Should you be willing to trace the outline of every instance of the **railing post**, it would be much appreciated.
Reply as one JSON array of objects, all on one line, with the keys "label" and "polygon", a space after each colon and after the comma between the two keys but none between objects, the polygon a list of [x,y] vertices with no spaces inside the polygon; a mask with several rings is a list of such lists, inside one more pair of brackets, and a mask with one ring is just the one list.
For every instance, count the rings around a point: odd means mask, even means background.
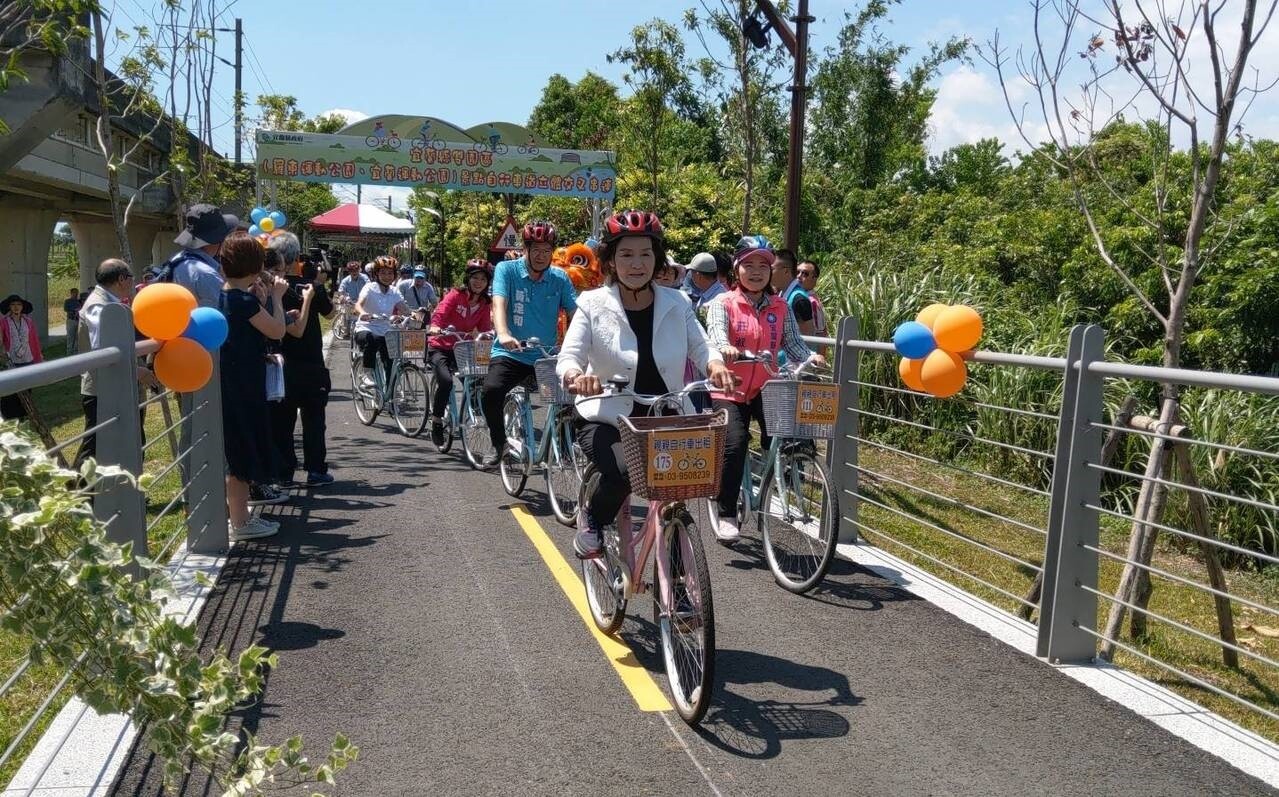
[{"label": "railing post", "polygon": [[856,523],[858,516],[858,482],[859,386],[850,382],[859,381],[859,351],[845,344],[858,336],[859,326],[856,316],[848,316],[839,321],[834,365],[836,384],[840,386],[841,401],[834,429],[834,436],[827,453],[827,463],[835,483],[836,495],[840,512],[838,539],[839,543],[855,543],[859,537]]},{"label": "railing post", "polygon": [[[143,460],[134,330],[131,311],[124,304],[110,303],[102,308],[100,327],[100,344],[103,348],[116,347],[122,352],[119,362],[96,370],[95,379],[99,424],[114,417],[114,421],[96,433],[96,459],[99,464],[118,466],[136,477],[141,477]],[[146,533],[145,497],[137,485],[122,479],[113,478],[100,481],[93,503],[95,516],[107,524],[108,538],[119,544],[132,543],[134,556],[148,556]]]},{"label": "railing post", "polygon": [[186,473],[190,480],[187,486],[187,543],[189,552],[204,554],[221,554],[229,549],[225,487],[224,447],[220,387],[220,370],[218,352],[213,352],[213,372],[208,384],[190,397],[191,419],[184,426],[189,425],[191,452],[188,459]]},{"label": "railing post", "polygon": [[1096,637],[1088,631],[1095,631],[1097,620],[1097,596],[1081,587],[1098,588],[1098,555],[1082,546],[1099,546],[1099,520],[1097,512],[1085,504],[1099,505],[1102,473],[1087,466],[1099,462],[1104,438],[1103,430],[1092,425],[1104,421],[1103,377],[1089,373],[1089,365],[1104,358],[1104,333],[1100,326],[1080,324],[1072,329],[1068,351],[1062,412],[1053,478],[1041,600],[1040,631],[1037,652],[1053,663],[1088,662],[1096,656]]}]

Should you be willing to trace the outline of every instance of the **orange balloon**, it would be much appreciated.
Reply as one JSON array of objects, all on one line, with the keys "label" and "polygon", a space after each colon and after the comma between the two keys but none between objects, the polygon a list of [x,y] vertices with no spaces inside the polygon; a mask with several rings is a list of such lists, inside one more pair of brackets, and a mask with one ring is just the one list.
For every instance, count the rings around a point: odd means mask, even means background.
[{"label": "orange balloon", "polygon": [[921,383],[926,391],[939,398],[946,398],[954,395],[961,391],[967,378],[966,364],[959,355],[937,348],[923,360],[920,370]]},{"label": "orange balloon", "polygon": [[977,344],[983,332],[983,323],[979,314],[972,308],[961,305],[954,305],[939,313],[932,326],[935,338],[939,347],[949,352],[957,353],[973,349]]},{"label": "orange balloon", "polygon": [[190,322],[190,313],[198,306],[195,297],[188,289],[175,283],[152,283],[143,291],[138,293],[132,303],[134,325],[145,336],[162,341],[179,338]]},{"label": "orange balloon", "polygon": [[154,371],[157,378],[163,385],[176,392],[183,393],[191,393],[203,387],[209,380],[212,374],[213,366],[211,356],[203,346],[194,340],[186,338],[175,338],[166,342],[155,356],[154,363]]},{"label": "orange balloon", "polygon": [[916,359],[900,358],[898,367],[899,375],[903,383],[911,389],[920,392],[927,392],[923,384],[921,377],[921,369],[924,359]]},{"label": "orange balloon", "polygon": [[947,310],[950,306],[943,303],[933,303],[924,308],[916,317],[916,321],[932,330],[936,319],[943,311]]}]

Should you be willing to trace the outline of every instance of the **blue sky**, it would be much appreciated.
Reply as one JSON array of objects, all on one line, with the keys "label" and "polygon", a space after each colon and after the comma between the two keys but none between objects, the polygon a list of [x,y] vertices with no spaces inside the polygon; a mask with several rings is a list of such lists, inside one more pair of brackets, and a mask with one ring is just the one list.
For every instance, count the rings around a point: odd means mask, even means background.
[{"label": "blue sky", "polygon": [[[235,16],[243,18],[246,44],[245,90],[251,100],[267,92],[294,95],[307,115],[339,110],[353,118],[384,113],[430,114],[464,127],[493,119],[524,123],[551,74],[560,73],[575,81],[590,69],[620,83],[622,70],[604,57],[627,41],[631,28],[657,16],[679,24],[686,9],[721,0],[649,0],[637,4],[591,0],[365,0],[223,0],[219,23],[232,28]],[[1006,44],[1031,42],[1030,0],[906,0],[893,8],[881,32],[921,53],[929,43],[957,34],[985,44],[997,28]],[[1021,146],[991,69],[974,55],[972,64],[950,65],[938,80],[939,93],[930,126],[930,149],[936,153],[956,144],[992,135],[1009,143],[1009,151]],[[810,10],[818,19],[811,33],[815,54],[834,44],[846,9],[861,6],[844,0],[810,0]],[[214,102],[215,147],[229,154],[233,142],[230,103],[234,90],[232,69],[219,65]],[[1279,69],[1279,28],[1269,30],[1254,59],[1271,78]],[[1273,99],[1263,98],[1252,111],[1253,131],[1279,134],[1279,118]],[[115,0],[121,24],[146,17],[159,0]],[[233,34],[219,33],[218,54],[233,58]],[[692,33],[686,35],[689,56],[704,54]],[[364,197],[384,197],[387,189],[372,189]],[[391,189],[398,207],[405,192]]]}]

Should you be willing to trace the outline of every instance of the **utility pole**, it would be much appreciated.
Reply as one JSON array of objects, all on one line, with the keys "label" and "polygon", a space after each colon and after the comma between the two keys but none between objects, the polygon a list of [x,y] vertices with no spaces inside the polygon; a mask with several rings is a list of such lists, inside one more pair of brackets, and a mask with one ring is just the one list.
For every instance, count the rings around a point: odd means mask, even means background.
[{"label": "utility pole", "polygon": [[234,150],[236,166],[242,165],[243,112],[242,81],[243,38],[242,18],[235,18],[235,93],[234,97],[235,107],[235,145]]},{"label": "utility pole", "polygon": [[386,198],[388,213],[392,212],[392,198],[389,194]]},{"label": "utility pole", "polygon": [[797,24],[794,33],[774,4],[768,0],[756,0],[757,7],[763,12],[794,59],[794,67],[791,102],[790,135],[788,156],[784,243],[786,248],[798,252],[800,202],[802,181],[802,168],[807,88],[806,79],[809,23],[816,19],[808,14],[808,0],[798,0],[798,14],[791,19]]}]

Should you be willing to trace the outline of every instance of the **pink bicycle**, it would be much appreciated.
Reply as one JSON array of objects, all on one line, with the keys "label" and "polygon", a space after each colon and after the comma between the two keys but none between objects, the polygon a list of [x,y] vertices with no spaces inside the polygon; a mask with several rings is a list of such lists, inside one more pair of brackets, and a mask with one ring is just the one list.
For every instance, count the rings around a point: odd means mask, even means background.
[{"label": "pink bicycle", "polygon": [[[601,395],[577,399],[579,403],[625,394],[640,404],[652,407],[653,417],[617,419],[633,495],[648,501],[647,514],[636,535],[632,522],[630,498],[624,500],[615,525],[604,527],[602,555],[580,561],[587,599],[594,622],[600,630],[611,635],[621,626],[630,597],[647,593],[652,595],[654,622],[658,628],[667,680],[676,710],[685,722],[695,726],[704,716],[714,690],[715,633],[709,568],[697,527],[684,501],[718,494],[727,422],[727,412],[668,416],[663,412],[683,412],[683,398],[691,391],[710,388],[709,382],[695,382],[677,393],[660,396],[640,396],[626,389],[626,380],[614,378]],[[585,469],[579,499],[578,524],[583,523],[600,476],[593,463]]]}]

